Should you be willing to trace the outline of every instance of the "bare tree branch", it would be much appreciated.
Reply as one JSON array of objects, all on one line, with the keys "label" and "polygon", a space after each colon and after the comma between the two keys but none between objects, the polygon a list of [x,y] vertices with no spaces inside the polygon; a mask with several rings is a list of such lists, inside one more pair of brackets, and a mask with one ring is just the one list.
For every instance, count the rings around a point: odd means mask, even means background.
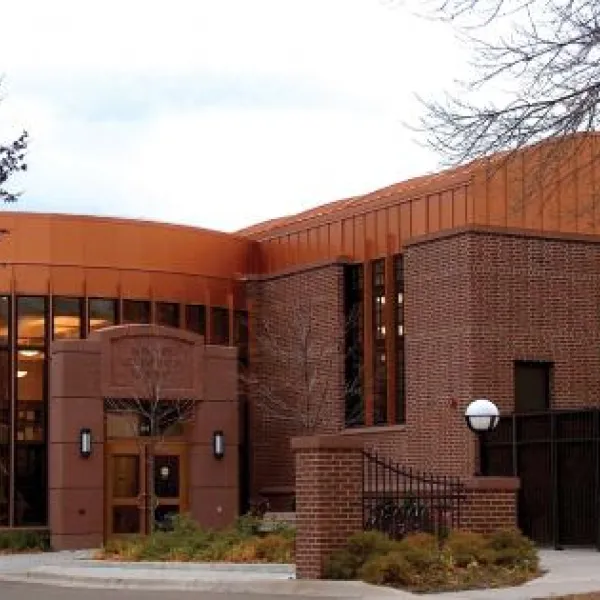
[{"label": "bare tree branch", "polygon": [[[458,83],[458,90],[439,99],[420,99],[425,113],[415,129],[423,135],[427,145],[440,155],[445,166],[454,166],[500,153],[488,166],[498,167],[511,161],[522,150],[543,141],[552,140],[542,151],[544,161],[537,161],[537,172],[528,173],[530,188],[540,189],[541,184],[560,187],[559,179],[564,177],[562,166],[570,161],[572,169],[588,168],[589,164],[570,153],[582,149],[578,134],[595,134],[599,124],[598,106],[600,95],[600,3],[590,0],[427,0],[427,16],[452,22],[457,32],[472,49],[472,76]],[[593,166],[599,158],[595,150],[587,159]]]},{"label": "bare tree branch", "polygon": [[[361,387],[360,374],[351,382],[335,384],[335,375],[344,377],[344,345],[346,332],[358,315],[350,316],[338,339],[324,339],[317,313],[318,305],[326,301],[318,298],[304,298],[285,304],[294,316],[288,323],[285,331],[274,328],[270,320],[254,318],[256,349],[252,372],[242,371],[240,375],[243,384],[247,387],[259,413],[276,421],[289,424],[300,433],[307,435],[319,431],[330,420],[332,408],[344,406],[347,393],[357,394]],[[357,408],[355,415],[347,415],[345,420],[358,423],[362,417],[362,410]],[[286,377],[270,377],[265,370],[288,373]],[[353,347],[350,351],[357,352]]]}]

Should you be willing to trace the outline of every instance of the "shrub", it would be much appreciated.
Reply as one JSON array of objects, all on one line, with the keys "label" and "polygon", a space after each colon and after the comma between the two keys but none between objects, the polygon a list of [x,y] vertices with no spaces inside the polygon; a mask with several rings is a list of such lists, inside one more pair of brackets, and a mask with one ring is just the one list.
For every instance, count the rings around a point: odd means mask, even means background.
[{"label": "shrub", "polygon": [[359,570],[366,562],[372,558],[390,553],[395,548],[396,543],[391,540],[383,533],[376,531],[358,532],[350,537],[345,548],[337,551],[333,553],[326,564],[325,569],[326,577],[332,579],[352,579],[356,577]]},{"label": "shrub", "polygon": [[22,552],[29,551],[46,551],[50,550],[50,541],[49,534],[46,532],[31,530],[9,530],[0,532],[0,551]]},{"label": "shrub", "polygon": [[249,540],[229,548],[223,557],[223,560],[227,562],[241,563],[254,562],[258,562],[256,542]]},{"label": "shrub", "polygon": [[361,579],[369,583],[380,585],[385,585],[409,587],[414,585],[418,580],[418,573],[414,566],[406,558],[401,552],[392,552],[387,554],[373,557],[366,562],[360,569],[358,574]]},{"label": "shrub", "polygon": [[397,545],[397,549],[406,559],[413,566],[418,569],[426,569],[440,562],[440,551],[438,539],[434,535],[427,533],[416,533],[407,536],[400,541]]},{"label": "shrub", "polygon": [[472,565],[483,565],[493,563],[493,553],[489,546],[488,541],[483,535],[466,531],[457,530],[451,532],[445,541],[444,548],[455,566],[462,568]]},{"label": "shrub", "polygon": [[262,521],[262,517],[252,514],[246,514],[238,518],[234,526],[235,531],[242,537],[250,537],[259,534]]},{"label": "shrub", "polygon": [[534,544],[517,529],[502,529],[493,533],[488,536],[488,545],[492,552],[493,562],[497,565],[511,567],[519,567],[534,571],[538,569],[539,565],[539,558]]},{"label": "shrub", "polygon": [[293,550],[294,546],[293,541],[279,534],[271,534],[257,540],[255,544],[255,551],[257,559],[267,562],[276,563],[290,563],[293,559]]},{"label": "shrub", "polygon": [[533,543],[516,530],[503,530],[487,536],[463,531],[450,532],[446,539],[441,540],[428,533],[410,534],[399,542],[393,542],[383,535],[372,531],[354,535],[343,548],[333,553],[326,566],[325,576],[332,579],[354,579],[358,577],[370,583],[403,587],[416,591],[441,591],[519,585],[538,575],[538,557]]},{"label": "shrub", "polygon": [[356,578],[358,570],[362,565],[357,561],[356,557],[349,552],[348,549],[344,549],[333,552],[325,564],[324,573],[326,579],[339,580],[350,580]]}]

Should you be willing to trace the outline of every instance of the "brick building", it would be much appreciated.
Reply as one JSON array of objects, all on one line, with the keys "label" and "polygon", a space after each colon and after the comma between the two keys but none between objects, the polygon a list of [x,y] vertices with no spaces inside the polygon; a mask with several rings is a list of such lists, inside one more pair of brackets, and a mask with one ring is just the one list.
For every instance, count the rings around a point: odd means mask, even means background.
[{"label": "brick building", "polygon": [[[541,539],[573,539],[594,520],[598,506],[591,499],[561,493],[560,478],[570,477],[570,489],[597,485],[600,442],[599,391],[600,219],[595,213],[597,137],[587,136],[525,150],[506,160],[494,159],[407,182],[227,234],[190,228],[111,219],[16,213],[0,213],[0,227],[8,231],[0,245],[0,527],[50,527],[59,547],[78,546],[118,532],[110,527],[144,528],[136,503],[114,493],[94,509],[82,508],[90,497],[139,472],[140,450],[118,428],[103,402],[116,391],[126,396],[128,384],[116,367],[124,338],[167,340],[183,354],[196,347],[196,367],[172,388],[201,400],[202,414],[194,427],[169,439],[177,464],[176,500],[162,502],[164,510],[191,510],[201,521],[217,525],[231,519],[255,495],[267,496],[275,508],[293,503],[295,479],[291,437],[335,432],[356,445],[373,448],[406,464],[443,474],[470,477],[480,466],[493,475],[519,475],[523,481],[520,509],[543,515],[530,529]],[[464,424],[463,411],[470,400],[484,396],[497,403],[505,417],[497,434],[479,448]],[[545,160],[548,147],[560,147],[565,159],[541,180],[534,166]],[[80,462],[78,431],[90,428],[96,444],[91,463]],[[581,505],[589,512],[588,525],[563,523],[555,517]],[[222,431],[226,450],[223,459],[212,456],[213,436]],[[84,463],[96,474],[74,483],[67,475],[82,472]],[[543,506],[533,491],[536,486],[554,500]],[[539,434],[536,452],[525,446]],[[577,447],[558,443],[576,437]],[[93,417],[81,407],[94,405]]]}]

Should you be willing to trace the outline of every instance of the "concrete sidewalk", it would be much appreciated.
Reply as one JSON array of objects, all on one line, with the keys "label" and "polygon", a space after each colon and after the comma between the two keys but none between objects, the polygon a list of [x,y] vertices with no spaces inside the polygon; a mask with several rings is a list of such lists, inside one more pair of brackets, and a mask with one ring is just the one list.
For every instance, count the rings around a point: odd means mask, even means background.
[{"label": "concrete sidewalk", "polygon": [[90,560],[91,554],[86,552],[68,553],[56,553],[0,557],[0,586],[2,581],[25,582],[70,587],[218,592],[243,595],[250,594],[261,595],[267,598],[271,595],[282,595],[324,598],[414,599],[441,600],[529,600],[570,593],[600,591],[600,552],[586,550],[553,551],[541,550],[542,567],[548,571],[543,577],[516,588],[488,589],[451,593],[415,595],[402,591],[375,587],[359,582],[296,581],[294,567],[290,565],[260,565],[209,563],[196,564],[186,563],[128,563]]}]

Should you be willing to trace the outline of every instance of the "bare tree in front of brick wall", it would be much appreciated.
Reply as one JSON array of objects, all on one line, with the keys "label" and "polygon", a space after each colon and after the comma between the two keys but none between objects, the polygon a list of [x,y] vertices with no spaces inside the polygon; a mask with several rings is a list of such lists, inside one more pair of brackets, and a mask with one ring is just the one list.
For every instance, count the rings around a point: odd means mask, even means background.
[{"label": "bare tree in front of brick wall", "polygon": [[183,356],[163,340],[150,340],[134,344],[126,366],[132,379],[134,394],[128,398],[109,398],[105,400],[107,413],[122,415],[132,437],[136,439],[145,462],[146,488],[145,507],[149,531],[153,532],[156,528],[155,511],[157,507],[155,462],[156,452],[164,441],[166,436],[181,432],[186,425],[194,420],[199,400],[192,398],[168,398],[165,393],[174,374],[179,373],[182,367]]},{"label": "bare tree in front of brick wall", "polygon": [[358,365],[359,343],[348,348],[346,342],[348,332],[358,323],[359,315],[357,311],[349,316],[335,336],[331,337],[331,303],[324,299],[303,297],[278,307],[270,306],[276,313],[280,307],[283,314],[290,315],[282,329],[274,325],[272,320],[253,317],[255,352],[249,372],[241,372],[242,383],[247,386],[256,409],[265,417],[274,422],[278,422],[301,435],[309,435],[328,430],[338,421],[349,426],[360,423],[364,414],[360,402],[348,413],[346,400],[349,395],[361,398],[361,373],[358,368],[348,382],[345,376],[346,363],[351,360]]}]

